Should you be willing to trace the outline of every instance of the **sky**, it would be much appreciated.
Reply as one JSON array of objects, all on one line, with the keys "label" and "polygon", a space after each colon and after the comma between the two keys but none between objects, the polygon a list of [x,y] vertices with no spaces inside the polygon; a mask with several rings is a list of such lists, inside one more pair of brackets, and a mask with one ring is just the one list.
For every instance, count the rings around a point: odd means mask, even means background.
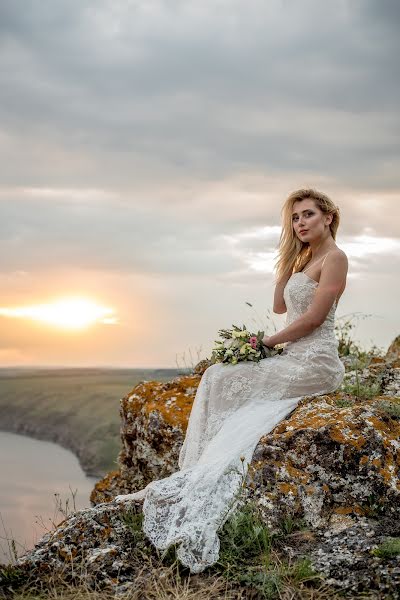
[{"label": "sky", "polygon": [[2,0],[0,12],[0,366],[186,367],[210,355],[219,329],[244,324],[270,334],[284,327],[285,315],[273,315],[274,265],[281,227],[281,208],[287,196],[296,189],[312,186],[328,195],[340,209],[341,220],[336,242],[349,258],[347,286],[336,311],[337,323],[352,318],[352,337],[365,349],[375,345],[385,350],[400,330],[398,314],[400,239],[400,117],[399,39],[400,5],[396,0],[336,0],[327,4],[316,0],[223,1],[162,0]]}]

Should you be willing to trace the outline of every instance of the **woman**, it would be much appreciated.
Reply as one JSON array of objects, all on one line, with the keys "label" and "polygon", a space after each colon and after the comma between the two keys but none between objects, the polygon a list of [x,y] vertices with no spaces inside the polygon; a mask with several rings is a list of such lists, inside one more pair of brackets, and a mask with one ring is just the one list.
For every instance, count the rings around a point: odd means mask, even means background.
[{"label": "woman", "polygon": [[274,335],[264,337],[263,344],[269,347],[286,342],[282,353],[256,363],[240,361],[237,365],[217,363],[207,368],[202,377],[194,400],[185,438],[179,456],[179,470],[169,477],[154,481],[138,493],[116,496],[116,502],[143,499],[143,531],[155,546],[162,550],[177,543],[177,558],[194,573],[200,572],[217,561],[219,554],[219,540],[217,531],[237,506],[237,492],[259,439],[271,430],[295,408],[302,397],[319,395],[335,391],[343,380],[345,369],[338,355],[338,343],[334,334],[334,316],[338,301],[345,288],[348,265],[346,254],[337,247],[335,241],[339,220],[339,210],[327,196],[313,189],[293,191],[282,208],[283,224],[280,240],[274,301],[274,313],[287,313],[286,327]]}]

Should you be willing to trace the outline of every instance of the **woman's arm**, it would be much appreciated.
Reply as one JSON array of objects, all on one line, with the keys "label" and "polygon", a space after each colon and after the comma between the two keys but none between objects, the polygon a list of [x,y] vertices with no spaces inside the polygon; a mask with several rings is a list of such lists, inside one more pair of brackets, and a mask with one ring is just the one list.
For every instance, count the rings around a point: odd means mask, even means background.
[{"label": "woman's arm", "polygon": [[294,341],[310,333],[324,322],[338,294],[341,290],[346,280],[348,265],[347,257],[344,252],[340,252],[328,257],[322,270],[318,286],[311,304],[307,311],[287,327],[279,332],[271,336],[264,336],[263,343],[269,347],[289,341]]},{"label": "woman's arm", "polygon": [[284,314],[287,310],[286,304],[283,297],[283,292],[286,284],[292,273],[292,268],[290,272],[286,272],[277,283],[275,289],[274,293],[274,297],[273,312],[277,314]]}]

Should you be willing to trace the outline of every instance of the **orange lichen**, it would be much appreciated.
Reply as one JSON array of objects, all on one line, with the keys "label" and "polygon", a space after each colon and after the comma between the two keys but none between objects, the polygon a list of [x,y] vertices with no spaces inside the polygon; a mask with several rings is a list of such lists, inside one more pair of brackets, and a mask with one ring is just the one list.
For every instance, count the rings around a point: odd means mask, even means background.
[{"label": "orange lichen", "polygon": [[385,358],[383,357],[373,357],[371,360],[371,364],[381,363],[385,363]]},{"label": "orange lichen", "polygon": [[397,490],[400,490],[400,481],[397,475],[398,470],[392,456],[386,456],[386,461],[385,466],[380,469],[379,468],[379,472],[383,478],[386,484],[395,486]]},{"label": "orange lichen", "polygon": [[353,508],[352,507],[340,506],[339,507],[335,507],[333,510],[334,513],[345,515],[345,514],[349,514],[353,512]]},{"label": "orange lichen", "polygon": [[120,476],[120,470],[115,470],[108,473],[100,480],[95,483],[95,488],[99,491],[106,491],[110,490],[112,481],[119,478]]},{"label": "orange lichen", "polygon": [[64,548],[60,548],[58,549],[58,553],[61,558],[66,561],[71,561],[72,559],[76,557],[78,550],[75,546],[70,549],[66,550]]},{"label": "orange lichen", "polygon": [[310,480],[310,474],[306,473],[303,471],[294,467],[291,463],[286,463],[285,467],[290,476],[294,479],[297,479],[304,483]]},{"label": "orange lichen", "polygon": [[356,513],[360,515],[364,514],[363,508],[358,505],[353,505],[355,506],[341,506],[333,508],[333,513],[339,514],[342,515],[347,515],[352,513]]},{"label": "orange lichen", "polygon": [[101,533],[102,537],[107,538],[109,538],[113,530],[113,528],[109,526],[106,526]]},{"label": "orange lichen", "polygon": [[351,436],[348,432],[344,432],[339,426],[335,426],[329,429],[329,434],[331,439],[341,444],[350,445],[354,447],[359,450],[365,445],[366,439],[358,432],[353,428],[349,428],[349,424],[346,424],[346,428],[351,430]]},{"label": "orange lichen", "polygon": [[[332,415],[332,410],[329,406],[325,408],[319,407],[315,411],[306,413],[301,412],[298,410],[293,415],[290,420],[282,422],[275,427],[274,434],[281,435],[286,433],[290,437],[292,436],[294,430],[305,428],[311,428],[316,429],[327,425],[330,421],[333,423],[337,421],[336,415]],[[289,426],[291,429],[287,430]]]},{"label": "orange lichen", "polygon": [[360,425],[351,421],[351,417],[354,416],[354,407],[338,408],[331,405],[319,406],[311,405],[311,407],[304,405],[302,411],[298,408],[289,420],[281,423],[274,430],[273,435],[286,438],[293,436],[294,432],[303,429],[318,429],[323,428],[328,430],[328,434],[332,440],[340,444],[350,445],[360,450],[366,443],[365,437],[359,429]]},{"label": "orange lichen", "polygon": [[374,415],[370,415],[369,417],[368,415],[367,421],[368,423],[373,425],[374,429],[382,432],[386,432],[388,428],[386,423],[384,423],[381,419]]},{"label": "orange lichen", "polygon": [[158,411],[166,423],[173,426],[179,426],[183,429],[186,428],[196,391],[201,378],[198,374],[197,375],[183,376],[170,382],[159,382],[155,381],[143,382],[139,384],[126,396],[122,399],[121,404],[122,409],[125,414],[128,412],[149,414],[154,411]]},{"label": "orange lichen", "polygon": [[277,485],[278,490],[283,493],[285,494],[292,493],[293,495],[297,495],[298,491],[296,485],[284,482],[279,482]]}]

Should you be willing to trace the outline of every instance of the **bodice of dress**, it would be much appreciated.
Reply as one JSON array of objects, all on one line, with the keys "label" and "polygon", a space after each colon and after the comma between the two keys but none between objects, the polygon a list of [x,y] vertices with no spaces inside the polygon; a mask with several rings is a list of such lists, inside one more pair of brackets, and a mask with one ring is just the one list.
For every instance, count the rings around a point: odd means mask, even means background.
[{"label": "bodice of dress", "polygon": [[[306,312],[311,304],[316,290],[318,286],[318,282],[311,278],[303,272],[300,271],[292,274],[285,287],[283,294],[287,309],[286,326],[288,326]],[[295,345],[297,349],[311,345],[315,346],[319,342],[325,345],[331,345],[337,348],[338,344],[334,331],[335,323],[335,315],[337,303],[335,301],[330,310],[323,323],[309,334],[293,342],[288,342],[286,348]]]}]

